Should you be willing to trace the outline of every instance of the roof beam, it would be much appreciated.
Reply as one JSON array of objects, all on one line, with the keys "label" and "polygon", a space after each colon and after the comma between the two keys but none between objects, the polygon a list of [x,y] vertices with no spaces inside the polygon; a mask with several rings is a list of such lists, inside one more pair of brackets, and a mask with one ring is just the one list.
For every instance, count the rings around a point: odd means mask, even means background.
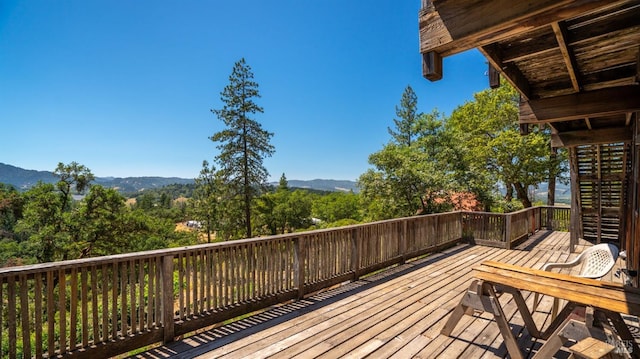
[{"label": "roof beam", "polygon": [[501,75],[498,69],[496,69],[490,62],[488,65],[488,74],[490,86],[490,88],[495,89],[500,87],[500,77]]},{"label": "roof beam", "polygon": [[551,24],[564,61],[568,71],[569,76],[571,80],[572,85],[575,92],[580,92],[581,88],[578,77],[576,60],[572,50],[568,47],[567,42],[568,37],[566,25],[562,22],[556,22]]},{"label": "roof beam", "polygon": [[630,142],[632,139],[632,131],[630,131],[628,127],[614,127],[595,130],[586,130],[557,133],[552,133],[551,138],[551,147],[572,147],[580,145],[587,145],[602,144],[622,142]]},{"label": "roof beam", "polygon": [[503,63],[498,47],[495,45],[487,45],[478,49],[487,59],[490,65],[495,69],[501,72],[504,76],[520,93],[525,100],[529,100],[531,97],[531,93],[529,83],[519,69],[512,63]]},{"label": "roof beam", "polygon": [[542,99],[531,99],[520,104],[520,118],[521,122],[530,122],[535,119],[539,122],[555,122],[559,120],[572,120],[612,115],[623,114],[632,111],[640,111],[640,86],[631,85],[610,88]]},{"label": "roof beam", "polygon": [[420,13],[419,19],[420,29],[420,53],[435,51],[444,57],[465,51],[475,47],[486,45],[516,34],[577,16],[585,12],[592,11],[604,6],[613,6],[611,0],[525,0],[519,1],[507,0],[478,1],[474,0],[448,1],[439,1],[433,0]]}]

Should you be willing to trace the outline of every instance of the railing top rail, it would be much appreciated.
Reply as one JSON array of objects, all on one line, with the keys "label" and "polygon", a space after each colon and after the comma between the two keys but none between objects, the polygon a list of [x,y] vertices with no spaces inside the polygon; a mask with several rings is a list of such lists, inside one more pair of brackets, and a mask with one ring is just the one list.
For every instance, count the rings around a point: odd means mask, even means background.
[{"label": "railing top rail", "polygon": [[519,214],[534,210],[540,208],[546,208],[565,209],[570,210],[570,207],[550,206],[546,205],[542,205],[540,206],[535,206],[527,208],[522,209],[517,211],[505,213],[488,212],[474,211],[461,211],[462,213],[467,214],[485,215],[496,216],[510,216]]}]

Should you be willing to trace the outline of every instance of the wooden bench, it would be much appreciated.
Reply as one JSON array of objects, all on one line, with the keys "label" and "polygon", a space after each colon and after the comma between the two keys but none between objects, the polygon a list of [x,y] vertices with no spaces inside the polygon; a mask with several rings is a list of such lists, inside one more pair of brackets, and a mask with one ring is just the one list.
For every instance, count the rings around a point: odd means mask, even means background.
[{"label": "wooden bench", "polygon": [[[533,358],[547,358],[552,356],[566,343],[570,340],[578,342],[590,337],[606,342],[608,337],[602,327],[610,321],[623,342],[630,344],[630,355],[635,358],[640,358],[640,350],[620,314],[640,315],[640,289],[609,282],[544,271],[491,261],[486,261],[474,269],[474,280],[440,333],[449,336],[464,314],[472,314],[473,310],[487,311],[493,314],[511,358],[519,358],[523,357],[501,307],[496,294],[496,289],[512,294],[517,307],[521,314],[527,329],[533,337],[547,340]],[[521,293],[523,290],[567,300],[567,304],[545,331],[541,331],[536,325]]]}]

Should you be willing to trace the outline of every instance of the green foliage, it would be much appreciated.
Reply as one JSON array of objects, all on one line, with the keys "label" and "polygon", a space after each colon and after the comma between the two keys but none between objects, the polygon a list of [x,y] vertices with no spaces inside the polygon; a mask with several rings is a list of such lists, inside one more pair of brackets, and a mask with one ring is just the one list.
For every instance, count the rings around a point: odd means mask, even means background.
[{"label": "green foliage", "polygon": [[85,192],[85,190],[89,188],[90,184],[95,178],[89,169],[83,165],[77,163],[74,161],[66,165],[60,162],[58,163],[57,167],[54,171],[54,175],[60,179],[56,184],[57,189],[62,193],[62,209],[66,210],[71,200],[70,195],[75,192],[81,194]]},{"label": "green foliage", "polygon": [[369,170],[358,179],[362,195],[367,204],[367,219],[374,220],[438,212],[445,209],[446,201],[439,200],[446,196],[451,185],[448,157],[449,150],[449,138],[444,131],[442,115],[435,110],[428,114],[416,114],[417,100],[410,87],[406,88],[396,112],[401,119],[394,121],[397,129],[388,129],[393,138],[381,151],[371,154],[368,161],[376,168]]},{"label": "green foliage", "polygon": [[199,177],[195,179],[196,187],[191,205],[193,217],[205,226],[201,229],[206,233],[208,243],[212,243],[212,234],[219,229],[220,212],[221,208],[219,189],[223,183],[217,174],[214,166],[209,167],[209,163],[203,160],[202,168],[200,172]]},{"label": "green foliage", "polygon": [[497,183],[503,183],[507,189],[506,202],[511,201],[514,191],[524,207],[531,207],[531,202],[527,189],[549,179],[550,173],[561,173],[562,157],[551,159],[550,138],[548,130],[536,128],[527,136],[520,136],[518,122],[518,93],[510,86],[506,84],[497,89],[480,91],[474,95],[474,100],[456,108],[447,122],[447,129],[453,138],[456,145],[456,172],[457,183],[466,184],[468,190],[474,193],[490,207],[491,192],[495,192]]},{"label": "green foliage", "polygon": [[407,86],[401,98],[399,106],[396,106],[396,114],[400,119],[393,119],[396,129],[388,128],[388,132],[392,137],[392,141],[397,144],[403,146],[410,146],[419,131],[419,115],[417,112],[417,96],[411,87],[412,86]]},{"label": "green foliage", "polygon": [[308,192],[303,190],[290,190],[284,173],[280,179],[278,187],[272,192],[268,192],[264,194],[257,199],[255,207],[256,219],[256,231],[261,234],[280,234],[292,232],[311,226],[312,195]]},{"label": "green foliage", "polygon": [[18,221],[16,225],[16,231],[22,235],[27,240],[26,244],[28,252],[39,262],[49,262],[63,258],[65,254],[65,249],[69,240],[67,233],[62,231],[65,219],[63,208],[64,203],[60,195],[52,184],[46,184],[40,183],[24,193],[25,206],[23,214],[23,218]]},{"label": "green foliage", "polygon": [[362,220],[360,197],[352,192],[347,193],[339,192],[333,192],[323,196],[319,196],[313,203],[312,210],[312,216],[320,219],[323,221],[331,223],[343,220],[351,220],[357,223]]},{"label": "green foliage", "polygon": [[15,225],[18,219],[22,217],[24,202],[18,191],[13,186],[0,183],[0,239],[5,238],[13,238]]},{"label": "green foliage", "polygon": [[[2,226],[0,265],[15,265],[56,261],[153,249],[165,248],[174,245],[196,244],[197,240],[195,233],[175,231],[175,220],[167,212],[177,210],[168,196],[160,196],[159,207],[152,203],[147,210],[129,208],[125,203],[125,198],[114,189],[89,184],[92,173],[85,167],[74,162],[70,165],[59,164],[56,172],[61,180],[54,184],[39,183],[21,195],[9,187],[0,186],[0,217]],[[79,191],[84,193],[88,188],[88,194],[76,202],[71,198],[71,193]],[[141,207],[145,207],[145,200],[143,196]]]},{"label": "green foliage", "polygon": [[[177,188],[184,188],[185,185],[174,184],[176,185],[170,185],[168,189],[163,188],[146,190],[134,196],[136,202],[131,206],[135,209],[141,210],[151,216],[162,218],[170,219],[174,222],[181,222],[187,220],[187,207],[186,198],[182,197],[182,193],[174,191]],[[178,198],[183,199],[179,201]],[[176,195],[179,197],[174,197]]]},{"label": "green foliage", "polygon": [[229,188],[229,192],[238,202],[242,203],[244,236],[251,237],[252,233],[251,216],[251,210],[253,199],[259,196],[261,188],[266,181],[269,174],[263,163],[264,158],[272,155],[276,149],[269,143],[273,134],[263,129],[260,123],[250,117],[258,113],[263,113],[263,109],[255,103],[254,99],[259,98],[258,84],[253,79],[253,74],[249,65],[242,59],[235,64],[229,79],[229,83],[223,90],[221,94],[222,108],[210,110],[225,124],[226,128],[210,137],[213,142],[218,142],[217,148],[221,151],[214,160],[219,164],[222,177]]}]

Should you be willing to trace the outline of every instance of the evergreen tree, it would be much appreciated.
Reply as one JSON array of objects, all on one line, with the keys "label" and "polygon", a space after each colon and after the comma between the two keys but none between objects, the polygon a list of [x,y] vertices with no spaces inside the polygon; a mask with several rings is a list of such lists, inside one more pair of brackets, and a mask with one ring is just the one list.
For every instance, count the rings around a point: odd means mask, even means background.
[{"label": "evergreen tree", "polygon": [[219,182],[216,177],[216,171],[213,165],[209,166],[208,160],[203,162],[199,177],[195,179],[196,187],[193,200],[194,212],[195,218],[202,222],[205,231],[207,235],[207,242],[211,243],[212,239],[211,234],[215,232],[218,226],[219,210],[218,192]]},{"label": "evergreen tree", "polygon": [[369,156],[369,162],[376,169],[370,169],[358,179],[362,196],[368,204],[368,219],[380,219],[438,212],[445,210],[442,199],[448,192],[450,186],[449,165],[445,156],[448,152],[448,138],[443,131],[443,116],[435,110],[430,114],[417,113],[417,97],[409,85],[403,93],[400,103],[395,109],[399,119],[394,119],[395,129],[387,129],[392,138],[381,150]]},{"label": "evergreen tree", "polygon": [[258,84],[253,79],[253,74],[249,65],[242,59],[235,64],[229,79],[229,83],[221,93],[221,100],[224,104],[221,109],[210,110],[225,124],[226,128],[210,137],[212,141],[220,143],[216,146],[221,152],[215,159],[218,163],[222,177],[232,193],[240,199],[243,204],[245,235],[251,238],[251,207],[253,199],[259,195],[261,188],[268,178],[268,172],[263,163],[264,158],[273,154],[275,150],[270,141],[273,134],[263,129],[260,123],[251,117],[263,111],[262,107],[256,104],[254,100],[260,97],[258,90]]},{"label": "evergreen tree", "polygon": [[420,116],[417,112],[417,96],[411,87],[408,85],[402,95],[399,106],[396,106],[396,114],[399,119],[393,119],[396,129],[388,128],[388,132],[392,137],[393,142],[401,146],[410,146],[412,143],[418,131],[416,127]]}]

